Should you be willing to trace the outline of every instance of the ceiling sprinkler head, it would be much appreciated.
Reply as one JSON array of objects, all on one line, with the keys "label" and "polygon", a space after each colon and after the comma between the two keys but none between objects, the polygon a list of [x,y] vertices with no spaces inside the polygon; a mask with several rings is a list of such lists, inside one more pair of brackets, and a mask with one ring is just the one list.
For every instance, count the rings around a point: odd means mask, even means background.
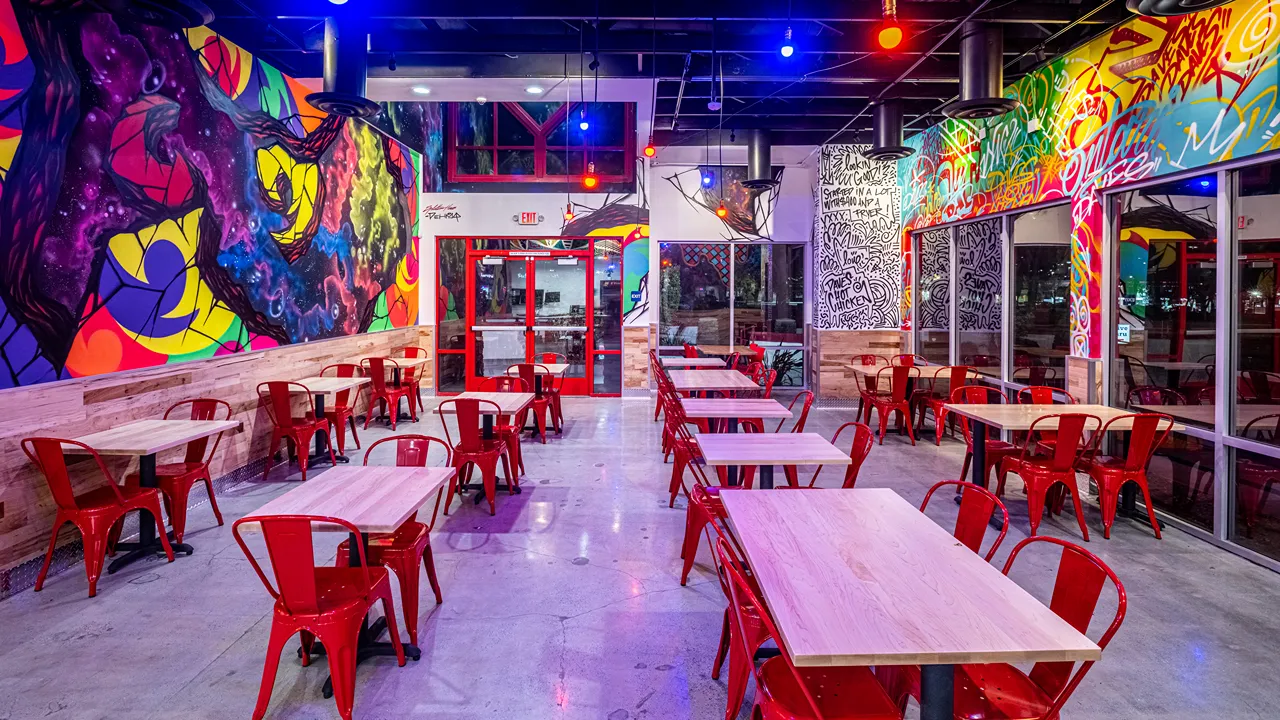
[{"label": "ceiling sprinkler head", "polygon": [[723,105],[721,101],[714,98],[709,100],[707,104],[707,109],[710,111],[716,112],[721,110]]}]

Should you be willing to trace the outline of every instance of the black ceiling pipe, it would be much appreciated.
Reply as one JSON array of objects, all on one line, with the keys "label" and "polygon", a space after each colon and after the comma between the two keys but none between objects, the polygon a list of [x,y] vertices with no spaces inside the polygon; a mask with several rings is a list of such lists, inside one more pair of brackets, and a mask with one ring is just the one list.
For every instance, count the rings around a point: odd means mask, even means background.
[{"label": "black ceiling pipe", "polygon": [[771,157],[771,135],[770,130],[764,129],[745,130],[746,135],[747,157],[747,179],[741,184],[746,188],[753,191],[764,191],[776,187],[779,183],[773,176]]},{"label": "black ceiling pipe", "polygon": [[1126,8],[1139,15],[1161,17],[1185,15],[1228,4],[1231,0],[1126,0]]},{"label": "black ceiling pipe", "polygon": [[1018,107],[1018,101],[1003,96],[1003,35],[999,25],[980,22],[967,22],[960,31],[961,39],[959,77],[960,91],[958,99],[944,107],[942,112],[949,117],[960,119],[981,119],[1005,113]]},{"label": "black ceiling pipe", "polygon": [[367,77],[367,51],[368,35],[365,19],[352,13],[345,13],[339,16],[328,16],[325,21],[323,85],[325,91],[309,94],[306,98],[307,102],[325,112],[348,117],[369,117],[378,113],[380,109],[379,105],[365,97]]},{"label": "black ceiling pipe", "polygon": [[177,30],[203,26],[213,22],[215,15],[208,7],[198,0],[108,0],[102,4],[108,11],[129,16],[142,23]]},{"label": "black ceiling pipe", "polygon": [[876,102],[873,106],[873,140],[871,146],[863,154],[866,158],[877,161],[895,161],[909,156],[915,151],[911,148],[903,145],[903,119],[901,102],[895,98]]}]

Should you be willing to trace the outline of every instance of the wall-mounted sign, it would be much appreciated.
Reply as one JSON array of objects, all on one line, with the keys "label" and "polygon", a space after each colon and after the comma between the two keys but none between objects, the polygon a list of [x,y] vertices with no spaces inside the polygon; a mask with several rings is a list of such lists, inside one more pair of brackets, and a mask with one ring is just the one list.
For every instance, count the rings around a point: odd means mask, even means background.
[{"label": "wall-mounted sign", "polygon": [[537,225],[545,220],[544,216],[536,212],[522,212],[517,215],[513,216],[512,220],[520,225]]},{"label": "wall-mounted sign", "polygon": [[1117,323],[1117,342],[1120,343],[1126,344],[1130,342],[1130,338],[1131,326],[1126,323]]},{"label": "wall-mounted sign", "polygon": [[632,290],[630,294],[631,301],[634,303],[640,302],[642,298],[641,290]]},{"label": "wall-mounted sign", "polygon": [[424,219],[430,221],[437,221],[446,220],[459,221],[461,218],[461,214],[456,205],[450,204],[431,204],[424,207],[422,211]]}]

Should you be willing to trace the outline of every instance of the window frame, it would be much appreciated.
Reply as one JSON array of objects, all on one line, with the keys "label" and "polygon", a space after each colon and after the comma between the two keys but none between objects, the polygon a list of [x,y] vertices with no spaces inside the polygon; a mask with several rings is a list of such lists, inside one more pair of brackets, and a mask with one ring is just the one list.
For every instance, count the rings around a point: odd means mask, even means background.
[{"label": "window frame", "polygon": [[[482,145],[460,145],[458,141],[459,115],[460,103],[449,103],[449,115],[447,145],[447,181],[474,183],[544,183],[563,184],[578,178],[577,174],[547,175],[546,158],[548,152],[572,152],[576,146],[568,145],[548,145],[547,138],[557,126],[585,104],[581,102],[563,104],[540,126],[519,103],[519,101],[487,103],[491,108],[493,127],[490,144]],[[622,174],[597,174],[601,185],[632,182],[635,176],[634,163],[636,148],[634,103],[620,103],[624,109],[623,145],[581,145],[582,152],[623,152]],[[499,142],[499,107],[505,108],[534,138],[534,145],[504,145]],[[498,172],[499,151],[534,151],[534,173],[530,175],[504,174]],[[486,175],[461,173],[458,169],[457,156],[459,151],[486,151],[492,154],[494,174]]]}]

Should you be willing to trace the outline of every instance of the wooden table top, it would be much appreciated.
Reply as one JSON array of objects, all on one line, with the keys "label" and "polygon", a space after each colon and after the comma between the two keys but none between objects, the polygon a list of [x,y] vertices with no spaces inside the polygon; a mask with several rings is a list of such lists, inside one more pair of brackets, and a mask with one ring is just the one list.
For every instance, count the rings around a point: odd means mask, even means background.
[{"label": "wooden table top", "polygon": [[817,433],[696,433],[695,437],[707,465],[848,465],[852,463],[848,453],[839,449]]},{"label": "wooden table top", "polygon": [[680,402],[687,416],[691,418],[787,418],[792,416],[792,412],[785,406],[773,399],[696,398],[681,398]]},{"label": "wooden table top", "polygon": [[1160,368],[1160,369],[1181,371],[1186,370],[1202,370],[1207,368],[1211,363],[1196,362],[1188,361],[1170,361],[1150,360],[1148,361],[1142,361],[1146,366]]},{"label": "wooden table top", "polygon": [[[310,394],[318,394],[329,395],[357,388],[370,382],[370,377],[329,377],[313,376],[291,381],[306,386]],[[290,389],[296,394],[303,394],[299,388],[294,387]]]},{"label": "wooden table top", "polygon": [[[535,373],[543,375],[563,375],[571,365],[564,363],[535,363]],[[515,376],[519,375],[518,370],[509,369],[507,374]]]},{"label": "wooden table top", "polygon": [[[245,517],[250,518],[267,515],[300,514],[335,517],[350,522],[364,533],[392,533],[430,499],[456,473],[451,467],[343,466],[331,468],[260,507]],[[337,526],[327,525],[314,528],[320,531],[346,531]]]},{"label": "wooden table top", "polygon": [[673,357],[668,356],[659,358],[664,367],[681,368],[723,368],[726,364],[726,360],[719,357],[705,357],[695,358]]},{"label": "wooden table top", "polygon": [[[1042,416],[1067,413],[1081,413],[1097,416],[1104,424],[1112,418],[1133,413],[1135,411],[1100,405],[1078,404],[1073,405],[1059,404],[979,404],[949,403],[944,406],[949,412],[981,422],[993,428],[1004,430],[1028,430],[1033,422]],[[1122,421],[1112,425],[1110,430],[1130,430],[1132,423]],[[1040,424],[1037,429],[1050,430],[1057,426],[1055,420]],[[1172,430],[1181,430],[1185,427],[1175,423]]]},{"label": "wooden table top", "polygon": [[[702,352],[711,355],[727,356],[736,351],[734,347],[727,345],[699,345],[695,346]],[[737,352],[742,352],[743,348],[736,349]]]},{"label": "wooden table top", "polygon": [[[1149,405],[1133,405],[1134,411],[1168,414],[1175,419],[1198,424],[1211,425],[1215,424],[1215,405],[1175,406]],[[1238,428],[1242,428],[1250,422],[1266,416],[1280,414],[1280,405],[1272,404],[1248,404],[1236,403],[1236,424]]]},{"label": "wooden table top", "polygon": [[[486,400],[497,404],[500,409],[495,411],[491,405],[481,404],[479,408],[481,414],[502,415],[512,415],[519,412],[532,403],[535,398],[535,393],[501,392],[465,392],[453,397],[446,397],[441,399],[446,401],[452,399],[471,399]],[[454,412],[454,405],[444,406],[443,413],[450,414]]]},{"label": "wooden table top", "polygon": [[1001,663],[1098,660],[1102,653],[1098,646],[892,491],[887,489],[822,489],[801,491],[747,492],[723,489],[720,496],[788,652],[798,667],[918,664]]},{"label": "wooden table top", "polygon": [[[143,456],[180,446],[197,439],[214,435],[220,432],[238,429],[242,423],[238,420],[221,420],[209,421],[146,419],[77,437],[73,439],[88,445],[103,455]],[[88,454],[84,450],[73,446],[63,446],[67,454]]]},{"label": "wooden table top", "polygon": [[[397,357],[378,356],[395,362],[400,369],[405,369],[418,368],[430,362],[430,358],[424,357],[413,358]],[[394,370],[396,366],[386,365],[385,368],[389,372]]]},{"label": "wooden table top", "polygon": [[[921,379],[945,379],[951,366],[937,365],[931,365],[923,366],[917,365]],[[876,376],[881,370],[892,366],[880,365],[868,366],[857,364],[846,364],[842,366],[860,376]],[[976,378],[980,375],[971,368],[969,377]],[[890,377],[891,373],[886,372],[882,377],[886,379]]]},{"label": "wooden table top", "polygon": [[760,389],[759,385],[742,373],[736,370],[722,369],[687,369],[685,370],[672,370],[667,373],[676,389],[682,391],[755,390]]}]

